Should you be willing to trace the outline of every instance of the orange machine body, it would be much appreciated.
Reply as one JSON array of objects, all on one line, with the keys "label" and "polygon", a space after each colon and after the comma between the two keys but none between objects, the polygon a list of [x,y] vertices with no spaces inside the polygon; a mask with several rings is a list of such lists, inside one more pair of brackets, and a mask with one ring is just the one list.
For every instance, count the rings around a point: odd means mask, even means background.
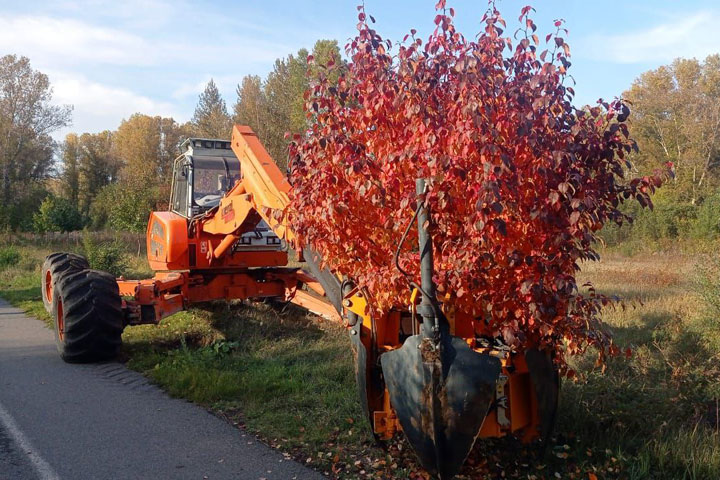
[{"label": "orange machine body", "polygon": [[[228,236],[234,241],[238,241],[244,232],[239,229],[228,234],[220,233],[211,233],[203,229],[190,236],[188,230],[188,220],[174,212],[153,212],[148,223],[147,234],[147,254],[150,267],[155,271],[214,270],[232,268],[237,269],[287,265],[288,255],[286,251],[270,250],[239,250],[229,251],[231,247],[226,247],[227,251],[218,257],[219,250]],[[226,211],[235,211],[226,207]]]},{"label": "orange machine body", "polygon": [[[478,435],[483,438],[505,436],[512,433],[527,443],[539,437],[541,420],[538,411],[538,400],[524,356],[482,345],[476,337],[476,332],[484,330],[484,325],[471,316],[462,312],[455,312],[448,309],[445,313],[449,320],[451,333],[462,338],[476,351],[497,356],[501,361],[502,369],[500,379],[496,388],[493,408],[488,413]],[[389,311],[379,318],[374,318],[367,304],[366,297],[361,290],[355,290],[345,297],[344,307],[361,318],[361,325],[352,326],[348,325],[348,329],[356,331],[368,352],[378,350],[378,355],[401,347],[407,335],[419,331],[418,317],[415,310],[418,291],[414,290],[407,309]],[[380,439],[391,439],[401,427],[390,403],[387,389],[368,394],[373,431]],[[368,358],[367,369],[372,369],[372,359]],[[369,391],[373,382],[368,382]]]}]

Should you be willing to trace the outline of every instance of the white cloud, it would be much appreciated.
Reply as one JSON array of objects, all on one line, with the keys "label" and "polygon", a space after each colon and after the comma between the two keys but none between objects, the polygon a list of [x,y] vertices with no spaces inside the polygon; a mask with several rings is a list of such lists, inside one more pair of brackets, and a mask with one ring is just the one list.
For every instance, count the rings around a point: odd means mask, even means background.
[{"label": "white cloud", "polygon": [[71,63],[94,62],[105,64],[132,65],[147,64],[148,58],[140,53],[149,51],[149,46],[145,40],[133,34],[112,28],[94,26],[72,19],[58,19],[46,17],[18,16],[0,16],[0,50],[24,54],[37,63],[59,63],[58,60]]},{"label": "white cloud", "polygon": [[200,66],[204,69],[212,65],[222,66],[240,57],[243,63],[269,63],[291,51],[287,45],[261,41],[253,37],[241,38],[229,31],[224,33],[215,31],[213,35],[198,35],[179,29],[168,32],[164,38],[154,38],[152,33],[136,34],[129,30],[96,25],[74,19],[39,16],[24,16],[0,15],[0,51],[18,53],[29,57],[36,64],[85,66],[89,63],[109,65],[141,67],[166,65],[175,67],[180,63],[186,63],[192,67]]},{"label": "white cloud", "polygon": [[596,59],[626,64],[644,62],[668,62],[679,57],[695,57],[701,59],[710,54],[720,52],[720,35],[717,28],[720,23],[720,12],[706,11],[695,13],[684,18],[677,18],[667,23],[660,24],[648,29],[632,33],[623,33],[611,35],[593,35],[581,40],[583,49]]},{"label": "white cloud", "polygon": [[134,113],[138,112],[152,115],[171,116],[175,118],[179,118],[178,112],[172,104],[157,101],[127,89],[105,85],[91,81],[82,76],[58,72],[48,72],[54,89],[53,103],[60,104],[70,104],[74,106],[72,127],[56,133],[54,137],[60,140],[68,131],[83,132],[99,132],[107,129],[112,130],[116,129],[121,119],[127,118]]},{"label": "white cloud", "polygon": [[42,6],[34,5],[19,9],[22,13],[12,13],[0,5],[0,55],[12,53],[29,57],[33,67],[49,75],[54,90],[53,103],[73,105],[73,126],[53,135],[60,140],[68,131],[93,132],[117,128],[121,120],[136,112],[152,115],[171,116],[180,122],[189,119],[199,94],[210,78],[214,78],[230,109],[235,97],[235,87],[245,74],[265,72],[278,59],[297,49],[287,42],[297,42],[310,35],[304,30],[278,32],[273,18],[260,18],[226,14],[225,9],[205,8],[184,0],[131,0],[120,2],[109,0],[59,0]]},{"label": "white cloud", "polygon": [[161,0],[54,0],[44,9],[55,14],[69,15],[83,15],[91,12],[97,16],[111,19],[116,22],[121,19],[124,23],[142,27],[147,26],[155,28],[166,23],[174,21],[179,7],[179,0],[167,1]]}]

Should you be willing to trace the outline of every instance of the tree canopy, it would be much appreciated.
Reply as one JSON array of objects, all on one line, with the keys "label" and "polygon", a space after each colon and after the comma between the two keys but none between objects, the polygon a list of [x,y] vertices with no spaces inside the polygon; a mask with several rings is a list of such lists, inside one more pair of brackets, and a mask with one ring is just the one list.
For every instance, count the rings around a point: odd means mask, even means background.
[{"label": "tree canopy", "polygon": [[[0,56],[0,194],[4,207],[0,213],[0,229],[33,228],[32,214],[49,193],[65,198],[83,216],[83,221],[99,228],[106,224],[108,208],[119,195],[142,197],[142,201],[131,202],[125,207],[144,211],[129,213],[131,220],[120,222],[140,229],[146,209],[163,207],[168,198],[172,161],[179,152],[178,145],[190,135],[229,138],[232,122],[250,125],[281,168],[287,166],[289,138],[285,134],[304,134],[314,121],[303,110],[306,100],[304,93],[321,82],[334,89],[349,69],[335,40],[318,40],[311,50],[302,49],[276,61],[266,77],[247,75],[238,83],[231,116],[214,80],[210,80],[201,94],[191,121],[182,125],[174,119],[137,113],[122,121],[117,130],[94,133],[72,133],[58,146],[50,135],[70,124],[72,107],[53,105],[50,81],[46,75],[33,69],[26,57],[11,55]],[[680,59],[642,74],[623,95],[633,107],[628,127],[640,150],[631,156],[638,173],[647,174],[670,161],[674,165],[675,177],[655,200],[656,208],[653,212],[632,211],[640,217],[627,232],[643,230],[653,237],[680,236],[684,231],[712,239],[720,233],[720,224],[713,213],[720,197],[720,53],[701,60]]]},{"label": "tree canopy", "polygon": [[720,186],[720,54],[709,55],[703,62],[693,59],[678,59],[668,65],[643,73],[623,95],[633,106],[630,127],[640,150],[634,159],[640,168],[648,171],[667,162],[673,162],[676,177],[671,184],[680,200],[696,204]]},{"label": "tree canopy", "polygon": [[22,211],[27,207],[26,202],[33,204],[32,194],[37,190],[37,186],[28,185],[28,182],[38,182],[47,178],[53,172],[53,156],[55,144],[50,134],[70,124],[71,107],[52,105],[52,89],[47,75],[33,69],[28,58],[14,55],[6,55],[0,58],[0,198],[4,206],[0,213],[0,227],[17,227],[25,215]]},{"label": "tree canopy", "polygon": [[211,79],[201,94],[191,122],[194,130],[193,134],[201,137],[227,139],[231,130],[231,120],[227,110],[226,105],[213,79]]},{"label": "tree canopy", "polygon": [[[330,75],[330,82],[336,82],[345,65],[336,40],[317,40],[311,53],[304,49],[283,59],[276,60],[273,69],[263,82],[258,76],[245,76],[237,90],[238,98],[234,108],[234,123],[250,125],[275,161],[283,168],[287,166],[288,144],[287,133],[293,134],[302,132],[308,126],[303,109],[305,100],[303,96],[308,87],[317,81],[325,63],[332,59],[339,65]],[[308,64],[308,55],[318,59],[318,63]]]},{"label": "tree canopy", "polygon": [[570,53],[559,20],[542,45],[527,6],[520,13],[521,29],[512,38],[503,33],[504,19],[491,5],[479,33],[466,36],[456,30],[453,9],[438,1],[434,32],[425,43],[410,34],[399,44],[382,38],[372,26],[373,19],[360,6],[358,33],[346,46],[351,62],[336,84],[330,80],[335,67],[329,63],[305,95],[307,130],[295,136],[291,148],[292,220],[297,236],[317,250],[329,266],[366,291],[375,310],[386,312],[409,294],[409,282],[420,282],[417,241],[402,241],[406,227],[413,229],[417,178],[426,179],[428,188],[421,198],[430,211],[436,286],[447,304],[480,319],[475,327],[517,349],[540,348],[553,352],[558,363],[592,345],[602,355],[618,352],[602,324],[599,311],[613,300],[590,290],[581,290],[575,276],[581,261],[597,259],[595,236],[605,223],[623,223],[629,218],[618,207],[630,197],[647,206],[662,177],[623,178],[634,143],[627,132],[628,106],[619,100],[579,110],[572,105],[574,91],[565,85]]}]

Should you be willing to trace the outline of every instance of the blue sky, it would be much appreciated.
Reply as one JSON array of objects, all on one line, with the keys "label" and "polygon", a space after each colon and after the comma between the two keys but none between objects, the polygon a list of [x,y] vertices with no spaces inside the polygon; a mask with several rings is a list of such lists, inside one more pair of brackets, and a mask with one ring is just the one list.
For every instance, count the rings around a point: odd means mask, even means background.
[{"label": "blue sky", "polygon": [[[356,0],[272,1],[224,1],[210,2],[179,0],[70,0],[36,1],[0,0],[0,55],[11,53],[29,56],[34,67],[48,74],[55,88],[55,102],[74,105],[73,126],[55,135],[60,138],[69,131],[92,132],[116,128],[122,119],[135,112],[172,116],[181,122],[190,119],[199,93],[211,76],[218,83],[229,107],[236,101],[235,88],[245,74],[264,75],[271,70],[275,59],[312,45],[319,38],[338,39],[342,47],[355,30],[357,21]],[[665,64],[680,56],[701,58],[720,51],[720,3],[716,0],[661,1],[645,0],[614,1],[547,0],[534,2],[539,33],[550,33],[554,18],[565,18],[569,31],[573,65],[570,71],[576,81],[576,103],[583,104],[621,94],[641,72]],[[376,18],[378,31],[386,38],[399,40],[413,27],[424,37],[433,29],[434,0],[365,0],[367,11]],[[469,38],[479,31],[480,19],[488,4],[483,0],[447,0],[455,9],[458,28]],[[512,26],[526,0],[498,0],[498,6]]]}]

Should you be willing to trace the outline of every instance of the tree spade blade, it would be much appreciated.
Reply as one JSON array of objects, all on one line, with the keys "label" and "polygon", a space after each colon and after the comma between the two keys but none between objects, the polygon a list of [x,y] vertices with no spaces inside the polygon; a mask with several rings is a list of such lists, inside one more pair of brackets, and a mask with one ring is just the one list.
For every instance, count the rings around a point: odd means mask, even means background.
[{"label": "tree spade blade", "polygon": [[442,335],[439,349],[434,349],[430,339],[416,335],[408,338],[401,348],[382,355],[380,359],[391,401],[407,439],[414,449],[424,468],[441,479],[448,479],[455,476],[464,462],[473,445],[491,404],[501,367],[499,359],[473,351],[462,338]]}]

